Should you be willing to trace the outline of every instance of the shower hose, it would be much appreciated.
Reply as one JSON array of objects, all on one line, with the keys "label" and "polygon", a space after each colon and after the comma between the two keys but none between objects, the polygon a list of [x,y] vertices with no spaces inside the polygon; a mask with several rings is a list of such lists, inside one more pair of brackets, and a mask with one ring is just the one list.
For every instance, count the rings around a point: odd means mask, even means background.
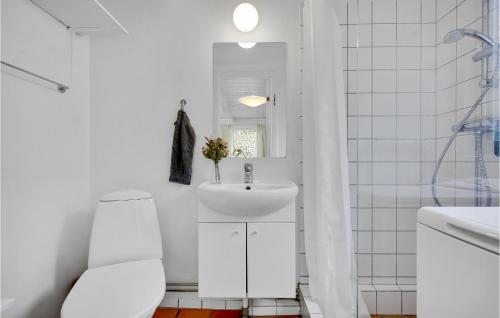
[{"label": "shower hose", "polygon": [[[437,176],[442,163],[449,149],[462,129],[463,129],[474,112],[481,104],[484,98],[489,91],[495,84],[495,80],[488,80],[486,85],[483,88],[480,95],[461,121],[456,125],[453,133],[444,148],[437,162],[432,178],[431,189],[434,201],[437,206],[442,206],[442,205],[437,196],[436,190],[437,186]],[[477,132],[475,135],[475,157],[477,161],[479,175],[475,176],[481,179],[480,185],[476,184],[476,188],[478,185],[482,189],[486,189],[487,203],[486,201],[487,206],[491,205],[491,192],[488,184],[486,168],[485,166],[482,148],[482,141],[481,132]],[[480,198],[476,198],[476,201],[480,202]],[[478,193],[480,189],[476,189],[476,193]]]}]

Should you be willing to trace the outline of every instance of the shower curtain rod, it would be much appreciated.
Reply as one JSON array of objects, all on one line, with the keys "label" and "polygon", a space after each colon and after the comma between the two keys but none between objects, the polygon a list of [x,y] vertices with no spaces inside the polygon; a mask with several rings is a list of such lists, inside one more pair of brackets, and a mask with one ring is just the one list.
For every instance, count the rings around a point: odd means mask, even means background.
[{"label": "shower curtain rod", "polygon": [[27,74],[32,76],[50,83],[53,84],[57,86],[57,90],[61,93],[65,93],[68,88],[69,90],[68,86],[52,80],[43,76],[24,69],[20,67],[11,64],[4,61],[0,61],[1,64],[9,67]]}]

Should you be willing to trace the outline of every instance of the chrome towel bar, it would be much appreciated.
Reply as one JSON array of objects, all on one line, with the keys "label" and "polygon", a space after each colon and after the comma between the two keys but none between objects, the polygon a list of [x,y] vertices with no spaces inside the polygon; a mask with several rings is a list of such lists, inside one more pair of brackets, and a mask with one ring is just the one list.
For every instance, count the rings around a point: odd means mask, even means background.
[{"label": "chrome towel bar", "polygon": [[52,80],[43,76],[37,74],[6,62],[4,61],[0,61],[1,64],[9,67],[18,71],[20,71],[27,74],[32,76],[50,83],[56,85],[57,87],[58,92],[63,93],[65,93],[69,88],[68,86]]}]

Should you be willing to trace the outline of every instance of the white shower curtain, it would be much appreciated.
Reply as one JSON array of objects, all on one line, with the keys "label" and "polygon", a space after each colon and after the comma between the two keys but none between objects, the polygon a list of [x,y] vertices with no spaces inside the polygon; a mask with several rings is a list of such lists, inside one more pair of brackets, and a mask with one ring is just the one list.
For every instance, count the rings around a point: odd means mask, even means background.
[{"label": "white shower curtain", "polygon": [[[357,317],[357,284],[351,227],[348,172],[346,114],[341,58],[341,34],[332,0],[306,0],[304,10],[304,98],[303,102],[304,112],[304,177],[305,238],[307,262],[311,295],[319,304],[325,318],[346,318]],[[358,317],[368,316],[365,309]]]}]

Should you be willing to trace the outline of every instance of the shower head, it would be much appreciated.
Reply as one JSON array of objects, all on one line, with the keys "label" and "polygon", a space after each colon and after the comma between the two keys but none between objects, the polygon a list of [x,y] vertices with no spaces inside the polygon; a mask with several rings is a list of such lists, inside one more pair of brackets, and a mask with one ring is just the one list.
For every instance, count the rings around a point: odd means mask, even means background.
[{"label": "shower head", "polygon": [[485,34],[479,31],[470,29],[456,29],[449,32],[444,36],[443,41],[444,43],[449,44],[454,43],[460,40],[466,36],[469,36],[477,39],[482,41],[491,47],[495,47],[499,45],[498,44],[494,42],[494,40]]},{"label": "shower head", "polygon": [[451,44],[456,42],[460,40],[464,37],[464,33],[460,30],[456,29],[456,30],[449,31],[445,36],[444,35],[443,42],[447,44]]}]

